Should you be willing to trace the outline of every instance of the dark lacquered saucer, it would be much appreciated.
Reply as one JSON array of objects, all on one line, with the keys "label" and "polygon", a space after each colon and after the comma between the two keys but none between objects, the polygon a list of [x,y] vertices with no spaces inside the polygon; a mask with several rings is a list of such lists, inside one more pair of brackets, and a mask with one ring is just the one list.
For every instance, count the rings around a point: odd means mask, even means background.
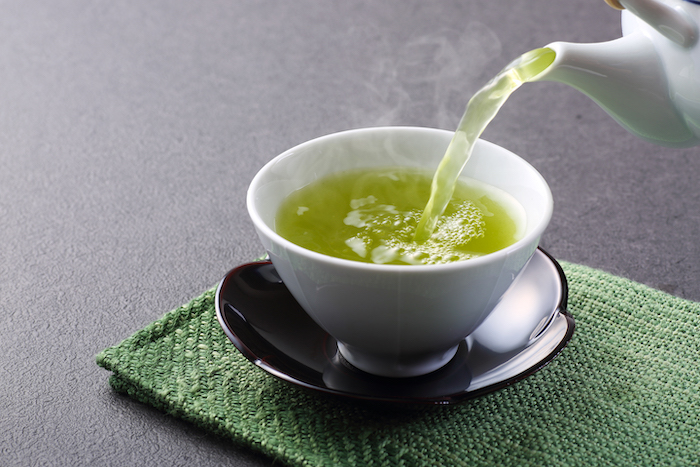
[{"label": "dark lacquered saucer", "polygon": [[336,342],[308,316],[291,295],[277,274],[272,263],[265,261],[244,264],[230,271],[219,285],[216,298],[217,317],[225,333],[243,355],[267,372],[290,383],[315,391],[353,399],[402,404],[435,405],[455,404],[503,388],[536,372],[558,355],[573,335],[575,321],[566,310],[567,286],[565,275],[556,260],[539,248],[529,263],[494,311],[480,327],[460,344],[457,354],[447,365],[428,375],[410,378],[389,378],[370,375],[349,365],[338,352]]}]

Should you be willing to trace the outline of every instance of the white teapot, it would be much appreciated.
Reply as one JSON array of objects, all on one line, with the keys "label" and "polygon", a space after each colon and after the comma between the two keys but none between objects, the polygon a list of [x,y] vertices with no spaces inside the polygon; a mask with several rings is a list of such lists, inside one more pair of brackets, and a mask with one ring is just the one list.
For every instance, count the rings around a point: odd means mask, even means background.
[{"label": "white teapot", "polygon": [[624,127],[637,136],[663,146],[686,147],[700,144],[700,49],[698,45],[698,24],[700,20],[700,0],[605,0],[614,7],[622,8],[622,37],[609,42],[590,44],[579,44],[556,42],[547,46],[557,54],[554,62],[532,81],[556,81],[570,85],[589,96]]}]

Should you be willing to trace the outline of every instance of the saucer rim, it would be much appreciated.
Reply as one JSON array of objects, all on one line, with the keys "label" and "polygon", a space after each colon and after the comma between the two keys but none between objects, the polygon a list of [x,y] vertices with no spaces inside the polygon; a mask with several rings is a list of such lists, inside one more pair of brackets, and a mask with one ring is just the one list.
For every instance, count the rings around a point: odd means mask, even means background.
[{"label": "saucer rim", "polygon": [[[567,309],[568,297],[568,282],[564,272],[557,260],[538,245],[536,253],[541,253],[555,268],[561,288],[561,295],[557,304],[553,309],[549,322],[539,334],[543,335],[556,319],[565,319],[566,331],[556,347],[534,364],[515,375],[482,387],[470,391],[468,387],[455,393],[429,397],[375,396],[321,386],[299,378],[266,362],[264,358],[253,352],[245,342],[234,333],[221,310],[222,290],[227,280],[240,269],[254,265],[273,264],[268,260],[243,263],[228,271],[218,285],[215,296],[215,308],[217,319],[223,331],[239,352],[251,362],[269,374],[288,383],[314,392],[352,400],[415,406],[436,406],[455,405],[501,390],[527,378],[545,367],[560,354],[572,338],[576,326],[574,318]],[[520,355],[530,347],[528,346],[509,358],[506,362],[510,361]],[[243,321],[248,321],[239,311],[231,307]],[[305,367],[316,373],[317,371],[294,359],[297,364]],[[279,356],[291,358],[281,350]],[[460,343],[460,348],[467,345],[465,340]],[[413,379],[421,377],[403,379],[408,383]],[[327,332],[326,339],[333,339]],[[367,374],[373,378],[383,378]],[[326,356],[330,363],[331,357]]]}]

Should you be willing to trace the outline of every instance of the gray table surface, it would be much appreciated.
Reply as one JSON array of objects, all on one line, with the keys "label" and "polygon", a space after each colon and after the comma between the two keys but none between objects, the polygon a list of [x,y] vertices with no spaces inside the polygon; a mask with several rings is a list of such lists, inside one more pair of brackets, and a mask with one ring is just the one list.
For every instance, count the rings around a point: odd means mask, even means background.
[{"label": "gray table surface", "polygon": [[[244,195],[252,176],[266,161],[287,148],[314,137],[346,129],[382,125],[405,125],[454,128],[470,95],[505,64],[523,52],[557,40],[592,43],[619,37],[619,15],[600,0],[297,1],[49,0],[0,0],[0,465],[271,465],[271,460],[112,392],[107,382],[108,373],[95,365],[95,355],[215,284],[232,267],[257,256],[261,252],[245,210]],[[590,100],[567,86],[554,83],[528,84],[511,98],[483,137],[523,156],[540,170],[552,187],[556,211],[542,244],[556,258],[600,268],[692,300],[700,300],[700,214],[700,149],[665,149],[640,140],[622,130]]]}]

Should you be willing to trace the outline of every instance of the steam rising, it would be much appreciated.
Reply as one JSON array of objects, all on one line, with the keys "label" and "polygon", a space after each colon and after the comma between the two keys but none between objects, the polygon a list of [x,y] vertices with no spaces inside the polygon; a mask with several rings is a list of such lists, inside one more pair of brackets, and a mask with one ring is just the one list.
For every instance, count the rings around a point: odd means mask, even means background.
[{"label": "steam rising", "polygon": [[366,84],[373,98],[368,101],[372,108],[357,111],[358,126],[409,125],[455,129],[470,97],[489,78],[485,66],[500,55],[501,46],[497,36],[483,24],[474,22],[458,32],[444,31],[412,38],[404,44],[394,47],[384,43],[377,46],[395,49],[376,54],[382,57],[392,57],[375,63]]}]

